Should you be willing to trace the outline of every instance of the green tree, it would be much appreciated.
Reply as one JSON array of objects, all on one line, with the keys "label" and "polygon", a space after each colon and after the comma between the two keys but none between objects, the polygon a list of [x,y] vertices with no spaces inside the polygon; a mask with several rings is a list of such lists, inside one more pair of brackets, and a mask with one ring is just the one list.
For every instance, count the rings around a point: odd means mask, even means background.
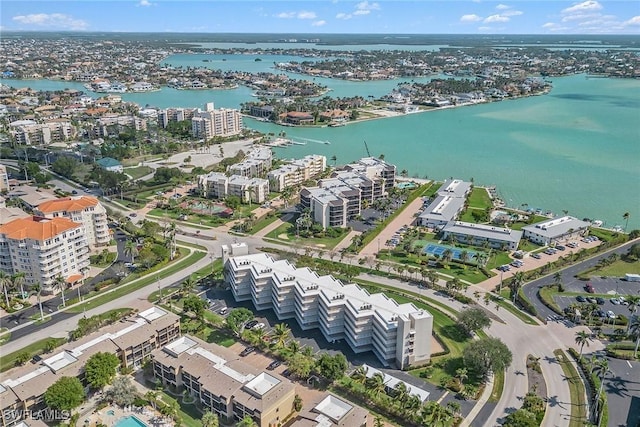
[{"label": "green tree", "polygon": [[238,337],[240,337],[246,323],[254,317],[253,313],[249,310],[245,308],[235,308],[230,311],[226,319],[226,324],[229,329]]},{"label": "green tree", "polygon": [[280,324],[276,324],[272,332],[272,333],[276,347],[281,348],[285,346],[286,341],[289,337],[291,330],[287,325],[283,323],[278,323]]},{"label": "green tree", "polygon": [[190,295],[183,300],[183,309],[185,313],[190,311],[194,313],[197,317],[201,317],[205,310],[206,306],[206,302],[198,296],[194,295]]},{"label": "green tree", "polygon": [[314,362],[313,358],[305,355],[301,353],[298,353],[290,358],[288,362],[288,367],[290,371],[296,376],[300,378],[304,379],[308,378],[314,366]]},{"label": "green tree", "polygon": [[253,420],[253,418],[248,415],[244,415],[246,416],[235,425],[237,427],[257,427],[257,423]]},{"label": "green tree", "polygon": [[108,399],[120,406],[124,406],[131,405],[134,401],[136,397],[136,388],[131,382],[130,377],[126,376],[118,376],[113,382],[112,386],[108,389],[106,394]]},{"label": "green tree", "polygon": [[479,330],[489,327],[491,324],[491,320],[485,310],[479,307],[471,307],[460,312],[458,316],[458,325],[470,334]]},{"label": "green tree", "polygon": [[218,417],[217,415],[208,410],[203,414],[201,421],[203,427],[217,427],[219,426],[219,422]]},{"label": "green tree", "polygon": [[626,232],[628,224],[628,221],[630,217],[630,213],[629,212],[625,212],[622,217],[625,221],[625,225],[624,230]]},{"label": "green tree", "polygon": [[503,370],[511,364],[512,360],[512,353],[504,343],[498,338],[489,337],[473,341],[463,350],[463,360],[467,368],[474,371],[480,375],[485,376],[490,372],[498,372]]},{"label": "green tree", "polygon": [[505,422],[503,423],[503,427],[539,427],[540,424],[536,418],[535,414],[525,409],[518,409],[512,413],[507,416]]},{"label": "green tree", "polygon": [[47,389],[44,395],[44,400],[47,406],[56,410],[66,410],[68,411],[78,406],[83,402],[85,397],[84,389],[78,378],[74,377],[62,377],[58,380]]},{"label": "green tree", "polygon": [[30,352],[26,351],[21,351],[23,352],[18,353],[15,359],[15,365],[17,366],[21,366],[27,363],[32,357]]},{"label": "green tree", "polygon": [[135,258],[138,256],[139,252],[137,248],[137,244],[133,241],[132,240],[128,240],[125,244],[124,248],[123,253],[126,257],[130,258],[132,263],[135,263]]},{"label": "green tree", "polygon": [[343,354],[339,353],[333,356],[323,353],[316,363],[316,368],[319,374],[331,382],[334,382],[343,376],[348,366],[347,360]]},{"label": "green tree", "polygon": [[580,331],[576,333],[575,339],[575,343],[580,346],[580,356],[582,356],[583,349],[585,345],[589,346],[590,341],[592,341],[590,334],[585,331]]},{"label": "green tree", "polygon": [[85,376],[88,383],[93,389],[100,389],[111,382],[116,373],[116,370],[120,363],[120,359],[112,353],[106,352],[98,352],[89,358],[85,365]]},{"label": "green tree", "polygon": [[52,171],[67,178],[72,179],[75,173],[78,169],[79,163],[74,158],[70,157],[58,157],[54,163],[51,166]]}]

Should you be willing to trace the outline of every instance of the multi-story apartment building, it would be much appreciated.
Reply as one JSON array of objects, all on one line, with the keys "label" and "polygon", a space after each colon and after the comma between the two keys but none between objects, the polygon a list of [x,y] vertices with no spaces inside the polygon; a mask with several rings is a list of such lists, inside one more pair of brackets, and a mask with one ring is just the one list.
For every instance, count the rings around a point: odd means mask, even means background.
[{"label": "multi-story apartment building", "polygon": [[267,199],[269,192],[269,181],[261,178],[249,178],[237,175],[233,175],[229,177],[222,173],[217,172],[213,172],[206,175],[200,175],[198,178],[198,188],[199,192],[203,197],[219,199],[223,199],[230,195],[239,197],[245,203],[253,202],[256,203],[262,203]]},{"label": "multi-story apartment building", "polygon": [[332,227],[346,227],[348,221],[356,216],[360,215],[363,207],[372,203],[376,200],[387,196],[390,190],[395,185],[395,166],[374,158],[363,158],[357,162],[346,166],[342,169],[334,172],[330,178],[320,180],[317,187],[303,188],[300,193],[300,203],[303,209],[309,209],[314,221],[321,224],[323,228]]},{"label": "multi-story apartment building", "polygon": [[273,155],[270,148],[266,147],[253,147],[248,153],[243,161],[230,166],[228,170],[229,174],[242,176],[251,178],[258,177],[262,177],[266,176],[272,165]]},{"label": "multi-story apartment building", "polygon": [[166,128],[170,122],[178,122],[192,119],[197,109],[173,108],[169,108],[158,111],[158,123],[162,128]]},{"label": "multi-story apartment building", "polygon": [[9,180],[7,170],[5,165],[0,165],[0,192],[5,192],[10,190],[9,184]]},{"label": "multi-story apartment building", "polygon": [[75,130],[69,121],[54,121],[46,123],[37,123],[32,120],[22,120],[10,124],[10,130],[16,144],[25,145],[46,145],[57,142],[63,142],[70,138],[75,134]]},{"label": "multi-story apartment building", "polygon": [[106,245],[110,242],[111,238],[106,210],[98,200],[97,198],[88,196],[82,196],[78,197],[68,197],[45,202],[39,205],[34,211],[35,214],[41,216],[49,218],[65,217],[75,222],[83,225],[89,244],[93,247]]},{"label": "multi-story apartment building", "polygon": [[119,134],[122,129],[129,128],[138,131],[143,131],[147,129],[147,119],[142,118],[131,115],[121,115],[117,116],[104,116],[99,118],[91,132],[92,136],[97,137],[106,137],[110,134]]},{"label": "multi-story apartment building", "polygon": [[192,126],[192,134],[194,138],[209,139],[216,136],[224,136],[237,135],[242,131],[243,127],[242,117],[239,111],[234,109],[220,109],[216,110],[213,103],[207,103],[205,111],[197,110],[193,115],[191,120]]},{"label": "multi-story apartment building", "polygon": [[44,293],[54,293],[58,291],[54,285],[56,278],[60,276],[69,281],[74,282],[82,277],[83,270],[89,267],[89,246],[83,225],[64,217],[48,218],[34,217],[16,219],[0,226],[0,268],[10,274],[25,273],[25,284],[30,285],[37,283],[42,284]]},{"label": "multi-story apartment building", "polygon": [[[385,364],[392,364],[402,369],[412,365],[426,363],[430,360],[433,319],[431,314],[411,304],[400,304],[383,294],[371,294],[354,284],[344,284],[331,276],[319,276],[309,268],[297,268],[285,260],[277,261],[267,254],[255,254],[226,258],[225,263],[225,279],[237,301],[252,301],[257,310],[272,309],[280,320],[295,319],[303,330],[318,328],[329,342],[344,340],[356,354],[370,350]],[[228,252],[223,247],[223,255]]]},{"label": "multi-story apartment building", "polygon": [[483,246],[487,245],[492,248],[504,250],[516,250],[524,232],[516,230],[489,225],[469,223],[460,221],[451,221],[442,228],[442,238],[447,239],[451,238],[461,243],[477,246]]},{"label": "multi-story apartment building", "polygon": [[419,225],[431,228],[439,228],[456,219],[460,213],[464,208],[467,195],[472,191],[472,183],[463,181],[458,179],[450,179],[445,181],[437,191],[437,195],[419,216],[417,221]]},{"label": "multi-story apartment building", "polygon": [[273,372],[267,373],[238,360],[238,355],[226,348],[213,344],[207,344],[193,337],[185,336],[152,353],[154,375],[164,383],[184,390],[199,401],[202,406],[221,417],[238,421],[249,415],[261,427],[270,427],[280,425],[292,413],[296,389],[293,383]]},{"label": "multi-story apartment building", "polygon": [[302,185],[306,181],[319,177],[326,169],[326,157],[319,155],[308,155],[301,159],[295,159],[280,167],[269,172],[267,176],[270,182],[270,187],[272,191],[281,192],[286,188]]},{"label": "multi-story apartment building", "polygon": [[180,321],[179,316],[156,307],[152,307],[72,343],[67,344],[64,349],[42,360],[35,365],[31,363],[4,373],[0,385],[0,426],[5,427],[19,426],[27,412],[44,408],[43,395],[49,387],[62,377],[78,377],[82,380],[84,373],[84,365],[91,356],[98,352],[109,352],[118,356],[122,367],[139,368],[145,359],[148,359],[153,351],[180,337]]}]

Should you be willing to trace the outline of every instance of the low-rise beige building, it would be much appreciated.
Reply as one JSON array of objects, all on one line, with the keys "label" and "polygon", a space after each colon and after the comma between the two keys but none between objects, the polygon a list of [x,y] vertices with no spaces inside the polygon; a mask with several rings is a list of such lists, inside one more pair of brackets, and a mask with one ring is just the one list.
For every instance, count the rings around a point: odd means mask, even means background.
[{"label": "low-rise beige building", "polygon": [[[43,396],[47,389],[62,377],[77,377],[83,380],[85,363],[94,354],[100,352],[109,352],[118,356],[123,367],[138,368],[151,352],[176,339],[180,334],[180,321],[179,316],[156,307],[152,307],[74,342],[69,342],[54,354],[34,364],[30,363],[2,374],[0,385],[0,409],[2,413],[0,423],[1,427],[19,426],[29,411],[36,411],[44,407]],[[31,420],[26,423],[32,427]]]},{"label": "low-rise beige building", "polygon": [[184,390],[199,401],[204,408],[222,417],[238,421],[249,415],[261,427],[277,427],[293,412],[293,404],[296,392],[295,385],[285,378],[273,373],[264,372],[239,360],[237,354],[226,348],[213,344],[209,344],[190,336],[184,336],[152,353],[154,368],[154,375],[165,384]]}]

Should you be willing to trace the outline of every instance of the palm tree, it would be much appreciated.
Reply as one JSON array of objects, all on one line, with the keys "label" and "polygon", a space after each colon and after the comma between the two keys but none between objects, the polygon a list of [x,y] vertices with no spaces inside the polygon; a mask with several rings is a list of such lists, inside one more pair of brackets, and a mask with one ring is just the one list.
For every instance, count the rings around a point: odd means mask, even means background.
[{"label": "palm tree", "polygon": [[628,224],[628,219],[629,221],[630,214],[629,212],[625,212],[622,217],[625,221],[625,225],[624,230],[626,232]]},{"label": "palm tree", "polygon": [[0,270],[0,285],[2,288],[4,293],[6,305],[6,307],[8,310],[10,305],[8,293],[9,289],[12,284],[11,277],[2,270]]},{"label": "palm tree", "polygon": [[280,324],[276,324],[272,332],[276,346],[276,347],[283,348],[288,338],[290,333],[290,329],[287,325],[283,323],[278,323]]},{"label": "palm tree", "polygon": [[521,288],[524,281],[524,274],[522,271],[518,271],[513,277],[510,283],[509,282],[509,287],[512,295],[514,304],[515,304],[515,300],[518,292],[520,288]]},{"label": "palm tree", "polygon": [[152,390],[150,390],[144,395],[146,400],[150,402],[154,410],[156,409],[156,400],[158,396],[158,393]]},{"label": "palm tree", "polygon": [[296,340],[292,340],[288,345],[288,348],[292,356],[300,352],[301,348],[301,347],[300,343]]},{"label": "palm tree", "polygon": [[66,289],[67,284],[65,279],[60,275],[58,275],[54,280],[53,284],[54,288],[60,290],[61,294],[63,308],[64,306],[65,308],[66,304],[64,293],[65,288]]},{"label": "palm tree", "polygon": [[131,259],[131,264],[135,263],[135,257],[139,254],[136,243],[135,244],[132,240],[126,242],[123,252],[126,257],[130,257]]},{"label": "palm tree", "polygon": [[385,424],[383,418],[379,415],[377,415],[374,419],[374,427],[384,427]]},{"label": "palm tree", "polygon": [[367,379],[367,369],[362,366],[358,366],[351,375],[351,379],[358,384],[363,385],[364,385]]},{"label": "palm tree", "polygon": [[559,272],[556,272],[553,277],[554,281],[554,284],[557,286],[559,286],[561,283],[562,276],[561,275]]},{"label": "palm tree", "polygon": [[336,165],[337,161],[337,157],[338,156],[334,155],[329,159],[333,162],[334,168]]},{"label": "palm tree", "polygon": [[575,343],[580,346],[580,356],[582,356],[583,349],[586,343],[587,347],[589,347],[589,343],[592,339],[590,335],[590,334],[585,331],[580,331],[576,333],[575,339]]},{"label": "palm tree", "polygon": [[23,272],[18,272],[11,277],[12,283],[12,287],[15,289],[19,287],[21,293],[19,298],[23,299],[25,294],[24,289],[25,277],[25,273]]},{"label": "palm tree", "polygon": [[201,420],[202,424],[203,427],[218,427],[219,423],[218,416],[210,411],[208,409],[203,415]]},{"label": "palm tree", "polygon": [[36,292],[38,302],[41,320],[42,321],[44,321],[43,309],[42,308],[41,297],[42,287],[40,283],[35,283],[32,287],[32,291]]},{"label": "palm tree", "polygon": [[469,252],[465,250],[462,250],[460,254],[460,261],[462,262],[464,270],[465,269],[467,268],[467,264],[469,260]]},{"label": "palm tree", "polygon": [[182,296],[186,296],[194,290],[196,286],[196,280],[190,275],[182,282],[181,287],[180,286]]},{"label": "palm tree", "polygon": [[439,424],[445,425],[452,417],[452,415],[446,408],[439,404],[433,407],[430,418],[432,425],[436,426]]},{"label": "palm tree", "polygon": [[459,368],[456,370],[456,374],[455,376],[459,381],[462,386],[464,383],[468,378],[468,369],[466,368]]},{"label": "palm tree", "polygon": [[396,400],[401,404],[399,405],[404,406],[404,404],[407,400],[409,396],[410,388],[407,387],[406,383],[402,382],[404,381],[400,381],[393,387],[394,400]]},{"label": "palm tree", "polygon": [[386,389],[385,378],[385,374],[381,372],[377,372],[374,374],[365,381],[365,386],[369,392],[371,394],[377,397],[382,393],[385,393]]},{"label": "palm tree", "polygon": [[592,373],[596,374],[600,380],[600,384],[598,392],[595,397],[595,402],[593,403],[594,411],[594,418],[599,420],[598,409],[600,398],[604,385],[604,380],[607,375],[611,372],[609,368],[608,361],[606,358],[599,358],[595,363],[592,368]]},{"label": "palm tree", "polygon": [[[630,313],[630,318],[632,317],[640,306],[640,296],[638,295],[628,295],[624,297],[626,298],[625,299],[628,303],[628,309]],[[627,334],[629,331],[629,327],[628,325]]]},{"label": "palm tree", "polygon": [[453,256],[453,253],[450,248],[449,250],[448,248],[443,251],[441,259],[446,269],[447,267],[448,269],[448,265],[451,260]]}]

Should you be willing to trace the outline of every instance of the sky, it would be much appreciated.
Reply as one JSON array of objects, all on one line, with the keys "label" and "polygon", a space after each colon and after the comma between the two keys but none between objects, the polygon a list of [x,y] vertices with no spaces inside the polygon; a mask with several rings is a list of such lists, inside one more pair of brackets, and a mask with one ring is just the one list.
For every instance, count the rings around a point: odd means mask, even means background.
[{"label": "sky", "polygon": [[415,0],[411,1],[389,0],[370,1],[330,0],[319,1],[305,0],[292,1],[282,0],[181,0],[177,1],[161,0],[55,0],[43,1],[21,0],[1,0],[0,5],[0,31],[63,31],[153,32],[256,33],[372,33],[419,34],[640,34],[640,2],[636,0],[588,0],[582,1],[528,0]]}]

